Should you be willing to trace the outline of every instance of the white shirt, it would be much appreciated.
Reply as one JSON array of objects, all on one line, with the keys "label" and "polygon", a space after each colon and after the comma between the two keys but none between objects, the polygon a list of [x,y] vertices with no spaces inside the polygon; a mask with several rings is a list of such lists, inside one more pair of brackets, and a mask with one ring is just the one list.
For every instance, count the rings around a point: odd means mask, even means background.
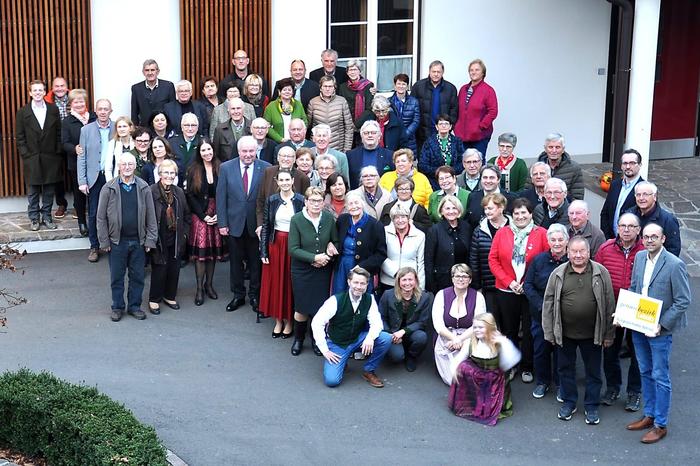
[{"label": "white shirt", "polygon": [[642,286],[641,294],[648,297],[648,290],[653,272],[658,259],[665,248],[662,245],[662,249],[657,253],[653,259],[651,257],[648,253],[644,271]]},{"label": "white shirt", "polygon": [[32,110],[42,130],[43,130],[45,122],[47,111],[47,107],[43,100],[38,104],[32,99],[31,104]]},{"label": "white shirt", "polygon": [[292,200],[291,199],[288,201],[284,201],[279,207],[276,212],[274,222],[274,229],[278,231],[289,232],[290,228],[291,217],[295,214]]},{"label": "white shirt", "polygon": [[[432,309],[432,317],[434,328],[439,335],[442,329],[443,332],[448,330],[444,322],[444,290],[440,290],[435,296]],[[467,310],[463,305],[463,300],[462,302],[456,297],[453,301],[450,308],[449,314],[456,319],[460,319],[467,316]],[[485,300],[481,292],[477,292],[474,314],[474,316],[487,312]]]},{"label": "white shirt", "polygon": [[[338,302],[335,295],[327,299],[313,318],[311,325],[314,341],[323,354],[329,350],[326,340],[326,327],[329,322],[336,314]],[[374,297],[370,293],[371,302],[367,317],[370,327],[365,341],[374,341],[379,335],[383,328],[383,323]],[[354,301],[351,291],[349,292],[350,300],[352,307],[356,312],[361,300]]]},{"label": "white shirt", "polygon": [[[252,186],[253,175],[254,169],[254,162],[246,166],[248,167],[247,171],[248,177],[248,190],[245,194],[247,195],[250,191],[250,187]],[[246,164],[243,163],[242,159],[239,159],[241,178],[241,182],[242,184],[243,177],[245,172]]]}]

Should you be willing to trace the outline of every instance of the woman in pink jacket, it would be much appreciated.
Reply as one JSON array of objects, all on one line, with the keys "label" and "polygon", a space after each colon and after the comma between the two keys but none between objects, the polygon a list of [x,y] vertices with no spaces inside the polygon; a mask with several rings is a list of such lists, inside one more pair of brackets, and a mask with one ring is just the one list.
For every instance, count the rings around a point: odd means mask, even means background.
[{"label": "woman in pink jacket", "polygon": [[522,322],[522,357],[520,369],[523,382],[528,383],[533,382],[533,342],[530,329],[531,324],[529,306],[523,285],[526,270],[533,258],[540,253],[549,250],[549,246],[545,229],[535,225],[532,219],[533,208],[528,199],[518,198],[513,201],[513,221],[508,225],[499,229],[494,236],[488,260],[490,269],[494,276],[496,289],[495,310],[489,310],[495,315],[500,331],[517,346],[520,342],[519,333]]},{"label": "woman in pink jacket", "polygon": [[483,154],[485,165],[487,147],[493,132],[493,122],[498,114],[498,104],[496,94],[493,88],[483,81],[486,75],[486,67],[482,60],[476,58],[468,65],[468,71],[470,82],[462,86],[458,94],[458,117],[454,129],[454,134],[463,141],[465,148],[475,148]]}]

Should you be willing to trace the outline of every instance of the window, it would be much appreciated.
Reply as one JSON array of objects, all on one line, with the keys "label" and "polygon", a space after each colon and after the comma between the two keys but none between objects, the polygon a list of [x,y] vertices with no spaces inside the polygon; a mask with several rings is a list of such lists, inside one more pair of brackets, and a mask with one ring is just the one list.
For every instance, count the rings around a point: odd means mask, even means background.
[{"label": "window", "polygon": [[417,16],[419,0],[328,0],[330,22],[328,31],[330,47],[338,52],[340,66],[352,59],[360,60],[364,65],[363,75],[375,83],[379,91],[390,91],[393,87],[393,77],[399,73],[406,73],[413,82],[416,71],[418,20]]}]

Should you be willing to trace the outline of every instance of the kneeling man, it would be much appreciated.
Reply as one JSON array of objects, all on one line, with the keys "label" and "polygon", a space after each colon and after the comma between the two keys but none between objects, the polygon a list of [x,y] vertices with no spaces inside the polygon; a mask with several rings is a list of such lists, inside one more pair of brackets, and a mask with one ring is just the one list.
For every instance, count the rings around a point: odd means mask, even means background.
[{"label": "kneeling man", "polygon": [[321,307],[315,316],[311,325],[315,342],[325,358],[323,372],[325,384],[330,387],[338,386],[342,381],[345,367],[349,358],[359,349],[368,359],[364,366],[363,378],[373,387],[380,388],[385,385],[374,372],[391,346],[391,335],[382,331],[383,325],[377,305],[371,293],[366,293],[370,276],[369,272],[360,267],[355,267],[348,275],[349,290],[330,297]]}]

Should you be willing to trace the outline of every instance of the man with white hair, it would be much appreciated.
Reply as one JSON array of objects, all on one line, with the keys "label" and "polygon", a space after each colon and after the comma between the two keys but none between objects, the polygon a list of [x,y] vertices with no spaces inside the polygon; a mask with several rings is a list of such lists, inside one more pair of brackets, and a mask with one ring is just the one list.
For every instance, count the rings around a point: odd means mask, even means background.
[{"label": "man with white hair", "polygon": [[312,150],[315,152],[316,156],[327,154],[332,155],[337,161],[338,171],[344,176],[346,180],[349,178],[348,162],[346,154],[330,147],[330,142],[332,139],[332,131],[330,126],[322,123],[317,125],[312,128],[312,140],[315,146]]},{"label": "man with white hair", "polygon": [[590,212],[587,202],[580,200],[575,200],[570,203],[568,209],[568,218],[570,223],[569,232],[569,237],[580,236],[586,239],[589,243],[591,254],[594,258],[600,246],[606,241],[603,232],[589,221]]},{"label": "man with white hair", "polygon": [[319,83],[322,76],[329,76],[334,78],[338,86],[346,82],[348,78],[347,77],[346,68],[337,65],[338,53],[332,49],[326,49],[321,53],[322,67],[312,70],[309,75],[311,79]]},{"label": "man with white hair", "polygon": [[382,189],[379,183],[380,176],[375,166],[369,165],[362,168],[360,172],[361,186],[350,192],[356,192],[361,196],[363,205],[363,210],[368,214],[378,220],[380,219],[384,206],[392,202],[392,197],[390,193]]},{"label": "man with white hair", "polygon": [[[552,133],[547,136],[544,146],[544,151],[538,156],[538,161],[547,163],[550,167],[552,171],[551,176],[563,180],[569,188],[570,199],[578,199],[583,200],[585,190],[582,170],[579,164],[575,162],[565,150],[565,144],[564,137],[558,133]],[[528,186],[532,184],[528,179]]]},{"label": "man with white hair", "polygon": [[647,181],[643,181],[636,184],[634,189],[636,206],[629,211],[640,217],[642,231],[647,224],[652,223],[660,225],[664,231],[665,239],[664,248],[679,258],[681,250],[681,242],[679,222],[677,218],[669,211],[663,208],[658,204],[657,195],[658,189],[655,184]]},{"label": "man with white hair", "polygon": [[[100,192],[97,213],[97,232],[100,248],[109,254],[110,278],[112,298],[111,311],[111,321],[118,322],[125,311],[138,320],[144,320],[146,316],[141,307],[145,276],[145,254],[157,245],[158,231],[153,198],[147,183],[134,175],[136,161],[133,154],[125,151],[118,160],[119,176],[108,181]],[[127,271],[129,280],[128,287],[128,304],[124,300],[124,276]]]},{"label": "man with white hair", "polygon": [[307,129],[306,124],[301,118],[292,118],[289,124],[289,128],[288,128],[290,139],[277,145],[275,148],[275,159],[276,161],[278,151],[283,147],[292,147],[295,151],[302,147],[307,147],[311,148],[315,145],[306,138]]},{"label": "man with white hair", "polygon": [[531,186],[517,193],[516,197],[523,197],[529,200],[533,206],[537,206],[543,202],[545,198],[544,193],[544,187],[546,182],[551,176],[551,168],[546,162],[535,162],[530,166],[529,173],[531,184]]},{"label": "man with white hair", "polygon": [[185,171],[196,154],[201,143],[201,137],[199,133],[199,118],[193,113],[187,113],[182,116],[180,130],[179,134],[172,137],[169,140],[173,154],[178,162],[178,166],[180,170],[178,177],[181,184],[184,180],[185,176]]},{"label": "man with white hair", "polygon": [[[275,141],[267,137],[268,132],[270,125],[263,117],[257,117],[250,124],[250,133],[258,144],[256,153],[257,158],[271,164],[276,163],[275,149],[276,145]],[[233,145],[231,158],[235,158],[238,157],[238,152],[237,145]]]},{"label": "man with white hair", "polygon": [[472,192],[479,189],[480,174],[483,163],[482,160],[482,154],[476,149],[470,148],[464,151],[462,159],[464,170],[461,174],[457,175],[457,186],[465,189],[471,193]]},{"label": "man with white hair", "polygon": [[364,123],[360,130],[362,145],[348,152],[347,156],[350,176],[349,177],[350,186],[354,189],[360,185],[360,172],[363,167],[370,165],[375,166],[380,176],[389,171],[394,170],[393,157],[392,151],[378,146],[381,133],[379,125],[375,120],[369,120]]},{"label": "man with white hair", "polygon": [[192,91],[193,87],[191,82],[187,80],[182,80],[175,83],[176,99],[164,105],[163,110],[172,126],[168,131],[172,130],[176,132],[180,129],[174,126],[183,119],[181,117],[187,113],[193,113],[198,118],[198,134],[205,136],[209,128],[208,115],[207,109],[201,102],[192,100]]},{"label": "man with white hair", "polygon": [[220,124],[215,130],[212,145],[216,155],[220,160],[225,161],[232,158],[233,150],[239,140],[242,136],[250,134],[250,124],[252,123],[243,116],[244,103],[242,99],[236,97],[228,100],[228,106],[229,120]]},{"label": "man with white hair", "polygon": [[533,214],[534,223],[546,229],[552,224],[559,223],[568,228],[570,225],[568,215],[569,202],[567,200],[567,184],[562,180],[558,178],[551,178],[546,181],[544,190],[545,200],[535,207]]}]

